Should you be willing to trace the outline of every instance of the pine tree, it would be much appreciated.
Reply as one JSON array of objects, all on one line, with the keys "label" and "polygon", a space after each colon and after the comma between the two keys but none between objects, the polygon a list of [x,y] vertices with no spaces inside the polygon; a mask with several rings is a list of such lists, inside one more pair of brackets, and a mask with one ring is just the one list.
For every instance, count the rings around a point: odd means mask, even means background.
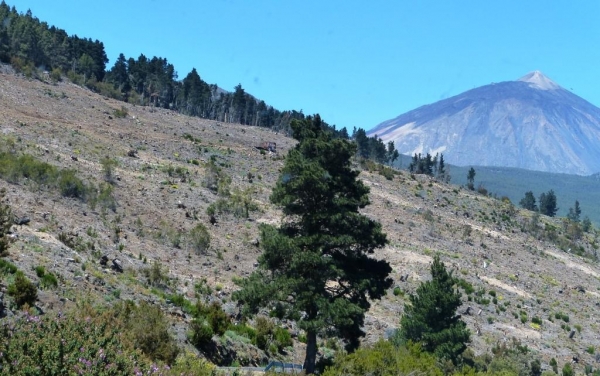
[{"label": "pine tree", "polygon": [[415,295],[410,296],[410,305],[407,306],[401,319],[401,327],[393,337],[393,341],[398,344],[409,340],[422,345],[424,350],[433,353],[440,358],[450,360],[455,364],[459,364],[460,356],[466,348],[466,344],[470,341],[470,333],[465,324],[456,313],[457,308],[461,305],[461,295],[455,288],[456,279],[446,269],[445,265],[440,260],[439,255],[435,255],[431,268],[432,279],[420,284]]},{"label": "pine tree", "polygon": [[567,216],[567,218],[576,223],[580,223],[581,211],[580,205],[578,200],[576,200],[575,203],[575,207],[573,208],[569,208],[569,212]]},{"label": "pine tree", "polygon": [[468,172],[467,179],[468,183],[467,186],[470,190],[474,190],[474,180],[476,173],[473,167],[471,167]]},{"label": "pine tree", "polygon": [[359,172],[352,170],[350,160],[356,150],[356,145],[340,138],[333,139],[330,133],[323,130],[320,117],[316,115],[305,120],[292,122],[293,135],[299,142],[287,155],[284,167],[271,197],[273,203],[282,207],[284,217],[280,228],[265,224],[261,228],[261,244],[263,249],[258,268],[250,277],[241,282],[241,289],[233,296],[244,305],[245,312],[256,313],[260,307],[272,308],[281,318],[294,319],[307,335],[307,347],[304,367],[309,374],[314,372],[317,349],[317,335],[326,331],[345,340],[347,349],[352,350],[358,347],[358,340],[364,333],[361,329],[371,299],[379,299],[391,285],[392,281],[388,278],[391,268],[387,262],[370,257],[374,250],[388,243],[379,223],[358,212],[369,204],[368,187],[357,179]]},{"label": "pine tree", "polygon": [[541,193],[539,200],[539,210],[541,214],[553,217],[555,216],[558,209],[557,206],[557,201],[556,196],[553,190],[551,190],[546,193]]},{"label": "pine tree", "polygon": [[524,197],[519,203],[521,207],[527,210],[533,211],[537,211],[538,209],[537,207],[535,198],[532,191],[527,191],[529,192],[526,192]]}]

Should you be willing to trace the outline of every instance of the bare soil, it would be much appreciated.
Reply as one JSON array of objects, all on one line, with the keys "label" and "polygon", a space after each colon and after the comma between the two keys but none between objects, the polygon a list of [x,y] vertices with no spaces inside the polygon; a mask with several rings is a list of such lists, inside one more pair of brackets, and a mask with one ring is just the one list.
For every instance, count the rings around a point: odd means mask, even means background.
[{"label": "bare soil", "polygon": [[[286,152],[295,144],[294,140],[262,128],[223,123],[184,116],[169,110],[135,106],[103,97],[68,82],[51,84],[0,73],[0,129],[2,138],[13,142],[16,152],[27,153],[58,167],[74,169],[82,179],[99,187],[104,178],[101,160],[107,156],[116,160],[114,193],[117,203],[116,211],[92,207],[80,200],[64,198],[58,192],[24,181],[14,185],[0,179],[0,186],[8,188],[8,199],[18,217],[30,217],[30,224],[13,228],[18,236],[7,257],[36,282],[34,267],[40,265],[61,277],[59,288],[41,291],[38,305],[41,310],[57,310],[87,296],[102,302],[129,299],[153,301],[173,313],[174,329],[184,344],[186,319],[174,307],[155,295],[147,285],[142,272],[155,260],[165,266],[172,281],[172,290],[194,298],[194,285],[204,279],[232,313],[236,305],[228,299],[235,288],[232,278],[249,276],[261,251],[255,244],[260,223],[278,224],[281,214],[269,201],[269,195],[281,169]],[[363,213],[380,221],[391,243],[374,256],[390,261],[399,293],[374,302],[366,321],[366,342],[372,342],[396,329],[409,293],[414,293],[419,283],[428,279],[431,256],[438,252],[448,267],[483,293],[489,304],[471,302],[465,293],[462,313],[470,306],[471,314],[462,314],[473,334],[473,347],[478,354],[514,336],[541,355],[546,364],[552,356],[563,363],[578,354],[581,364],[595,362],[595,356],[585,351],[591,346],[598,350],[599,266],[593,257],[581,257],[559,249],[556,245],[522,230],[532,215],[510,204],[423,176],[401,172],[390,181],[374,172],[362,171],[360,177],[371,187],[371,203]],[[232,188],[253,189],[252,199],[260,207],[246,219],[219,215],[214,226],[204,212],[219,197],[203,185],[211,156],[232,179]],[[185,241],[177,248],[163,235],[167,229],[184,234],[200,222],[207,226],[212,237],[210,250],[201,255],[193,251]],[[120,273],[98,264],[101,253],[120,260],[126,272]],[[58,239],[61,232],[92,246],[73,250]],[[596,237],[586,233],[578,244],[593,255]],[[262,153],[254,147],[265,141],[277,142],[277,153]],[[185,168],[189,173],[184,178],[168,176],[168,166]],[[298,344],[288,360],[302,360],[302,344]],[[542,222],[554,225],[561,233],[562,225],[559,219],[541,218]],[[113,112],[124,107],[128,116],[119,119]],[[558,311],[569,316],[568,324],[554,316]],[[533,316],[542,319],[541,327],[530,322]],[[571,339],[565,325],[576,331]],[[127,156],[130,150],[136,150],[137,157]],[[121,230],[116,240],[115,227]]]}]

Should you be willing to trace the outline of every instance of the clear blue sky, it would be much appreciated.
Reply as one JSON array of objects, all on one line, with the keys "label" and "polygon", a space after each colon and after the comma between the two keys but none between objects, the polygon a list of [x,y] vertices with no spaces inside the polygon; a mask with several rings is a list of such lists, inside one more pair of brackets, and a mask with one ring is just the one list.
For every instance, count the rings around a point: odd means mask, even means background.
[{"label": "clear blue sky", "polygon": [[22,14],[29,9],[40,19],[78,36],[102,40],[112,67],[119,53],[136,58],[140,55],[165,57],[174,65],[181,80],[194,66],[205,81],[231,91],[239,83],[250,93],[281,110],[302,109],[305,114],[319,113],[329,123],[351,130],[355,126],[367,129],[407,111],[491,82],[514,80],[533,70],[539,70],[562,86],[600,107],[600,0],[569,1],[463,0],[459,1],[249,0],[108,0],[98,1],[64,0],[6,0]]}]

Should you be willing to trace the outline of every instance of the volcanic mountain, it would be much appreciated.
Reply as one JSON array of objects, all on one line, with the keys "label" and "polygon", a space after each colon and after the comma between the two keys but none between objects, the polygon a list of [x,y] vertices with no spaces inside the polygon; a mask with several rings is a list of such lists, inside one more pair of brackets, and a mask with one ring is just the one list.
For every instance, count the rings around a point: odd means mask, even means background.
[{"label": "volcanic mountain", "polygon": [[471,165],[513,167],[541,171],[587,175],[600,172],[600,108],[564,89],[537,70],[515,81],[500,82],[476,88],[455,96],[421,107],[379,124],[367,133],[371,136],[378,135],[384,142],[393,141],[399,152],[410,155],[417,153],[443,153],[445,162],[461,166]]}]

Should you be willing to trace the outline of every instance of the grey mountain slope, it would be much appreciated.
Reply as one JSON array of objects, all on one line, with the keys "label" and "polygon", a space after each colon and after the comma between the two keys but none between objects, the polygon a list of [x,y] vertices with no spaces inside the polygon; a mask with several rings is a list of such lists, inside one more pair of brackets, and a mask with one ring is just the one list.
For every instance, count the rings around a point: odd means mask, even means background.
[{"label": "grey mountain slope", "polygon": [[385,142],[393,140],[398,150],[405,154],[442,152],[448,163],[459,165],[472,165],[514,167],[532,170],[588,175],[600,171],[600,109],[556,84],[539,72],[532,72],[519,80],[492,84],[473,89],[453,97],[428,105],[423,106],[380,124],[367,133],[371,136],[377,135]]}]

